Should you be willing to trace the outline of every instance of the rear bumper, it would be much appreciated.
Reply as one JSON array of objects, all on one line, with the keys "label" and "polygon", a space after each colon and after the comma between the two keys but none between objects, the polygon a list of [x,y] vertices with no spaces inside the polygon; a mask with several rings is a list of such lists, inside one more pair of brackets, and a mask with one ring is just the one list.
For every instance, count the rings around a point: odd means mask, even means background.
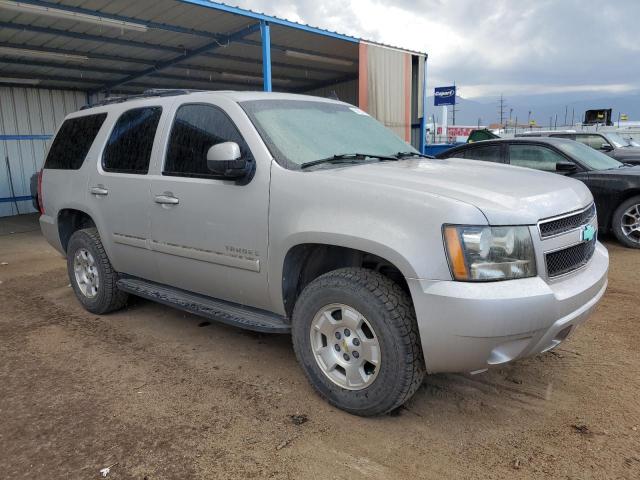
[{"label": "rear bumper", "polygon": [[432,373],[441,372],[472,372],[550,350],[567,338],[577,327],[587,319],[606,290],[608,266],[608,254],[604,246],[598,243],[594,254],[587,266],[571,275],[549,283],[539,277],[511,281],[487,283],[470,283],[447,281],[408,280],[414,302],[427,370]]}]

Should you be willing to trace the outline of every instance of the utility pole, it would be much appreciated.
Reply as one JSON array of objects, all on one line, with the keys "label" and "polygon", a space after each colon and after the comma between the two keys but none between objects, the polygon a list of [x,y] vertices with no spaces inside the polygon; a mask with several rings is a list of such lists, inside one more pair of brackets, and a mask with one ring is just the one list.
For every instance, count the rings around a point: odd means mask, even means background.
[{"label": "utility pole", "polygon": [[507,105],[506,105],[503,94],[500,95],[498,110],[499,116],[500,122],[499,120],[500,125],[504,126],[505,114]]},{"label": "utility pole", "polygon": [[508,124],[512,126],[512,122],[511,122],[512,120],[513,108],[510,108],[509,111],[509,115]]},{"label": "utility pole", "polygon": [[556,112],[555,116],[554,129],[555,131],[557,128],[557,120],[558,116]]},{"label": "utility pole", "polygon": [[572,108],[572,118],[571,123],[572,127],[574,124],[574,120],[575,108],[576,107]]},{"label": "utility pole", "polygon": [[528,112],[528,116],[527,125],[529,128],[530,130],[531,128],[531,115],[532,111],[530,109]]},{"label": "utility pole", "polygon": [[[452,107],[452,125],[456,125],[456,113],[459,109],[457,107],[457,90],[456,92],[456,96],[454,99],[454,103]],[[453,85],[455,88],[455,82],[454,80]]]},{"label": "utility pole", "polygon": [[567,106],[566,104],[565,109],[564,126],[567,126],[568,112],[568,104]]}]

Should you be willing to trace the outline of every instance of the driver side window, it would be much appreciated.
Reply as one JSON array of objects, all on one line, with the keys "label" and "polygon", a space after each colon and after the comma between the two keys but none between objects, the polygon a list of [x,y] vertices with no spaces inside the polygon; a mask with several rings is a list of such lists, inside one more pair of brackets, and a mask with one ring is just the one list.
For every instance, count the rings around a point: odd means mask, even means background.
[{"label": "driver side window", "polygon": [[538,145],[517,144],[509,146],[509,150],[510,164],[512,165],[551,172],[556,172],[556,166],[558,162],[567,162],[567,159],[558,153],[546,147]]},{"label": "driver side window", "polygon": [[240,146],[241,158],[252,159],[251,153],[246,143],[234,124],[224,111],[212,105],[202,104],[187,104],[181,106],[177,111],[170,135],[163,172],[163,175],[205,178],[215,177],[208,169],[206,158],[209,148],[215,145],[226,142],[235,142]]},{"label": "driver side window", "polygon": [[595,134],[593,135],[578,135],[576,140],[594,149],[598,150],[602,149],[603,144],[610,145],[608,141],[603,137],[599,135]]}]

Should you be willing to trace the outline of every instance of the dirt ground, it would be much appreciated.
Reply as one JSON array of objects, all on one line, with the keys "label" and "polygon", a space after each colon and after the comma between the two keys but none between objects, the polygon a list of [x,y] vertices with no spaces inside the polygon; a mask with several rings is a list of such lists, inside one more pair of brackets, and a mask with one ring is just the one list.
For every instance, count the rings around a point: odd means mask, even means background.
[{"label": "dirt ground", "polygon": [[640,299],[640,251],[626,250],[608,240],[611,263],[609,290],[591,320],[555,351],[477,376],[459,375],[431,375],[408,405],[393,415],[368,419],[354,417],[333,408],[316,395],[297,366],[288,336],[268,336],[240,331],[140,299],[124,311],[100,317],[83,311],[69,287],[63,260],[48,246],[30,220],[0,227],[0,263],[0,308],[0,477],[10,479],[100,479],[99,469],[111,466],[110,479],[266,478],[317,479],[513,478],[640,479]]}]

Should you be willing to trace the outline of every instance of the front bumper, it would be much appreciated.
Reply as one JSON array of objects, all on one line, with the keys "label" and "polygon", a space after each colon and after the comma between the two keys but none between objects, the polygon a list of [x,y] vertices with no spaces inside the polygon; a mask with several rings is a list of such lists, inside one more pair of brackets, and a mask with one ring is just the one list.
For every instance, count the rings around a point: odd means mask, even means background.
[{"label": "front bumper", "polygon": [[430,373],[445,372],[474,372],[552,349],[569,336],[576,327],[587,319],[604,293],[607,285],[608,255],[606,248],[597,242],[596,251],[588,264],[580,270],[555,281],[548,282],[539,277],[509,281],[485,283],[469,283],[450,281],[408,280],[416,312],[419,330],[427,369]]}]

